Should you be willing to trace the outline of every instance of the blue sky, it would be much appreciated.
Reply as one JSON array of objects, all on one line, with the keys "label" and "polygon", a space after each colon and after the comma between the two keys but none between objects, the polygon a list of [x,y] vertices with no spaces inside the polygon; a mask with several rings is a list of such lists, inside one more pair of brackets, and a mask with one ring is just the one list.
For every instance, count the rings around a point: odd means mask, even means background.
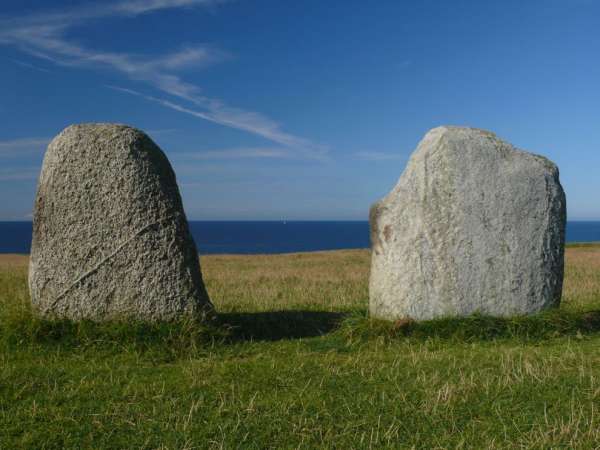
[{"label": "blue sky", "polygon": [[0,12],[0,220],[27,220],[31,213],[36,181],[47,142],[69,124],[84,122],[120,122],[143,129],[164,149],[175,168],[189,219],[308,219],[366,220],[370,204],[389,191],[399,177],[411,152],[428,129],[444,124],[472,126],[491,130],[516,146],[549,157],[559,165],[568,200],[569,219],[600,219],[600,2],[592,0],[446,1],[262,0],[135,0],[91,1],[2,0]]}]

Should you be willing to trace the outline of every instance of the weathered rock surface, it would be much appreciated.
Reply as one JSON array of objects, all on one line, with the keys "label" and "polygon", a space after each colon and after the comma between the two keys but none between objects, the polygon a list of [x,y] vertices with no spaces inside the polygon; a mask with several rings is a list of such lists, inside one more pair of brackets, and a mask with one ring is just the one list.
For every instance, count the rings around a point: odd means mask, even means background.
[{"label": "weathered rock surface", "polygon": [[43,316],[57,318],[104,320],[130,318],[149,321],[170,320],[185,316],[203,317],[213,310],[203,283],[196,248],[189,231],[174,173],[165,155],[149,137],[140,131],[126,126],[110,124],[82,124],[68,127],[51,142],[46,153],[39,181],[35,205],[29,279],[31,298],[34,307]]},{"label": "weathered rock surface", "polygon": [[533,313],[560,304],[564,266],[564,239],[566,215],[566,202],[557,167],[546,158],[518,150],[489,132],[475,129],[454,127],[439,127],[428,132],[417,148],[394,189],[384,198],[372,206],[370,214],[372,257],[370,284],[370,312],[372,316],[385,319],[409,318],[423,320],[449,316],[463,316],[475,313],[497,316],[507,316]]}]

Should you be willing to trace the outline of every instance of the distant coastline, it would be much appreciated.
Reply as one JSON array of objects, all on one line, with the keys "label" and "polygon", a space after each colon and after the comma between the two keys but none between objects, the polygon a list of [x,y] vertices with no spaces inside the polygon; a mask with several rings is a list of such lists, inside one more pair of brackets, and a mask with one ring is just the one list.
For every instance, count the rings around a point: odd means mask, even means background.
[{"label": "distant coastline", "polygon": [[[369,248],[369,221],[300,221],[282,220],[280,221],[190,221],[190,228],[200,254],[271,254]],[[0,253],[10,253],[25,254],[29,253],[31,237],[31,221],[0,221]],[[567,244],[600,242],[600,221],[568,221],[567,226]]]}]

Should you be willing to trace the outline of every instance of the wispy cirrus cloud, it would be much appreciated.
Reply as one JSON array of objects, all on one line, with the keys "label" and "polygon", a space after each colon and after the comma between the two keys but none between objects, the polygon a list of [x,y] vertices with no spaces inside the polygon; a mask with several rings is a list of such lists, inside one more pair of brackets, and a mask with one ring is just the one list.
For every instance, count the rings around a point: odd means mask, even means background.
[{"label": "wispy cirrus cloud", "polygon": [[258,113],[243,110],[225,105],[217,101],[213,101],[210,109],[206,111],[189,108],[177,103],[167,100],[144,94],[134,90],[115,86],[106,86],[112,89],[132,95],[137,96],[171,109],[222,125],[250,132],[293,149],[298,156],[323,161],[328,159],[328,147],[312,143],[306,139],[283,132],[278,123]]},{"label": "wispy cirrus cloud", "polygon": [[224,3],[227,0],[123,0],[119,1],[87,3],[76,7],[72,7],[67,11],[60,11],[36,13],[22,17],[4,18],[0,23],[7,26],[11,26],[12,30],[18,28],[25,34],[48,34],[56,30],[65,30],[73,26],[82,24],[90,20],[102,19],[108,17],[119,17],[135,16],[165,9],[200,6],[209,7]]},{"label": "wispy cirrus cloud", "polygon": [[169,134],[178,131],[178,130],[174,128],[171,128],[167,129],[151,129],[145,130],[146,133],[151,136],[158,135]]},{"label": "wispy cirrus cloud", "polygon": [[[219,0],[122,0],[115,2],[87,5],[67,11],[35,14],[29,16],[4,19],[0,20],[0,44],[14,46],[31,55],[48,60],[57,65],[84,68],[108,68],[134,81],[142,82],[163,93],[177,98],[180,102],[141,93],[135,90],[119,87],[113,89],[143,98],[179,112],[228,127],[252,133],[282,145],[296,149],[298,154],[315,159],[327,159],[328,148],[284,131],[279,123],[259,113],[230,106],[219,100],[205,96],[199,86],[184,80],[176,71],[192,67],[205,67],[227,59],[227,53],[207,44],[186,45],[171,53],[150,58],[134,54],[104,51],[88,48],[68,38],[68,31],[90,21],[118,17],[133,17],[165,9],[200,6],[211,7],[224,2]],[[181,101],[189,103],[191,107],[181,103]]]},{"label": "wispy cirrus cloud", "polygon": [[358,159],[369,161],[381,161],[398,160],[405,159],[407,156],[400,153],[390,153],[374,151],[363,151],[354,153],[354,156]]},{"label": "wispy cirrus cloud", "polygon": [[51,71],[47,69],[38,66],[25,61],[17,60],[13,59],[12,62],[22,67],[26,67],[26,68],[41,72],[48,73],[52,72]]},{"label": "wispy cirrus cloud", "polygon": [[108,68],[118,72],[133,80],[146,82],[167,93],[187,99],[192,99],[201,92],[197,86],[186,82],[172,72],[180,69],[192,67],[204,67],[215,63],[225,58],[226,54],[210,45],[200,44],[185,46],[171,53],[150,58],[133,54],[101,51],[85,47],[68,39],[67,34],[69,30],[90,20],[116,16],[133,16],[159,9],[187,5],[215,3],[207,1],[170,1],[165,0],[158,2],[134,2],[128,1],[100,6],[81,8],[65,13],[38,14],[22,18],[0,20],[0,44],[13,45],[25,52],[58,65],[85,68]]},{"label": "wispy cirrus cloud", "polygon": [[25,155],[38,154],[42,155],[51,139],[49,138],[40,138],[34,137],[32,138],[24,138],[0,141],[0,158],[5,157],[17,157]]},{"label": "wispy cirrus cloud", "polygon": [[0,169],[0,181],[12,181],[33,180],[37,178],[39,174],[39,168],[24,168],[20,169]]},{"label": "wispy cirrus cloud", "polygon": [[217,160],[240,159],[292,159],[298,156],[291,150],[284,148],[240,147],[242,148],[233,148],[205,151],[200,151],[187,154],[179,154],[179,157],[187,157],[193,160]]}]

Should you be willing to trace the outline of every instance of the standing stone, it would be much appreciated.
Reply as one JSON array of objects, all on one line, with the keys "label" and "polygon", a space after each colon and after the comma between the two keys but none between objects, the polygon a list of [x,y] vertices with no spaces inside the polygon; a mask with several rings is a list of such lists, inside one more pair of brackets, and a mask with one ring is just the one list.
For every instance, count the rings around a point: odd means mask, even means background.
[{"label": "standing stone", "polygon": [[186,316],[204,317],[212,312],[212,306],[203,283],[196,248],[189,231],[174,173],[165,155],[155,143],[141,131],[123,125],[105,124],[83,124],[68,127],[51,142],[46,153],[39,181],[35,205],[29,279],[31,299],[34,307],[43,317],[56,318],[104,320],[125,318],[148,321],[171,320]]},{"label": "standing stone", "polygon": [[404,318],[423,320],[451,316],[464,316],[476,313],[495,316],[507,316],[534,313],[549,307],[558,306],[561,296],[564,267],[564,239],[566,215],[565,195],[559,181],[558,168],[546,158],[518,150],[489,132],[472,128],[440,127],[429,131],[417,148],[394,189],[383,199],[372,206],[370,214],[372,261],[370,281],[370,313],[374,317],[390,320]]}]

